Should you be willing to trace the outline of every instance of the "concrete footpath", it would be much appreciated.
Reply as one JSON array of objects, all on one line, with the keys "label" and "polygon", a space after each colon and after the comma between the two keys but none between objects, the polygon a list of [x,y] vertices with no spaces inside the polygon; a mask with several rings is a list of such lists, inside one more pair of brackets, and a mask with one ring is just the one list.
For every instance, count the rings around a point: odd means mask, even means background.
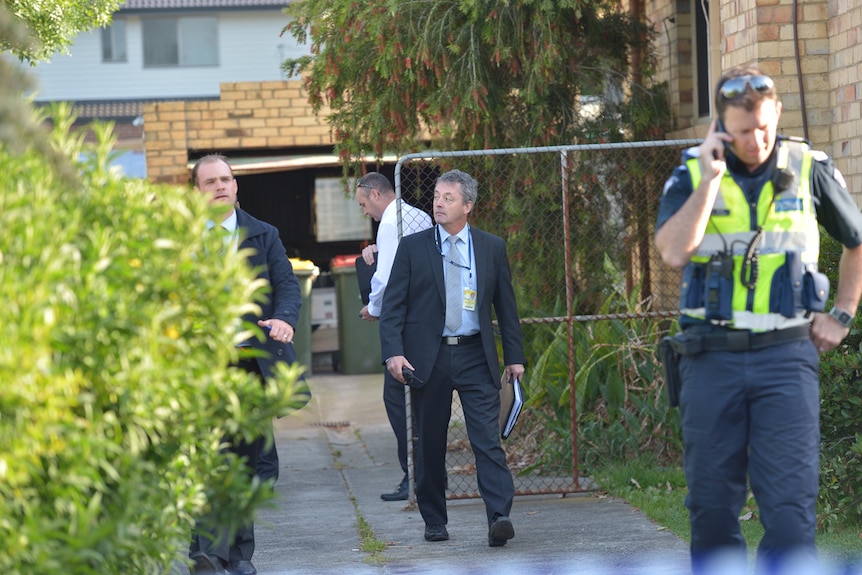
[{"label": "concrete footpath", "polygon": [[[392,491],[402,475],[396,459],[395,442],[382,405],[382,375],[344,375],[327,373],[310,378],[313,400],[304,409],[276,422],[276,439],[281,464],[275,507],[262,511],[256,524],[257,549],[253,561],[261,575],[454,574],[536,575],[579,574],[688,574],[688,550],[686,542],[653,524],[645,515],[621,501],[592,494],[516,496],[511,515],[516,535],[505,547],[489,548],[484,508],[480,499],[448,501],[450,541],[430,543],[423,540],[424,524],[417,508],[407,502],[383,502],[379,494]],[[387,542],[387,547],[376,561],[360,549],[357,516],[368,522],[377,540]]]}]

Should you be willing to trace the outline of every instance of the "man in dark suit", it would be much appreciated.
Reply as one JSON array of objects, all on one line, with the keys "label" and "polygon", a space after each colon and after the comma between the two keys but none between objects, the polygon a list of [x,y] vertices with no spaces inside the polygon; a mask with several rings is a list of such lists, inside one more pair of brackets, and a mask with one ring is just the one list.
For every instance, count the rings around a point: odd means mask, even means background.
[{"label": "man in dark suit", "polygon": [[[302,303],[301,291],[276,228],[251,216],[246,212],[236,207],[238,186],[226,157],[218,155],[209,155],[198,160],[192,171],[192,179],[196,188],[210,197],[211,203],[223,203],[232,207],[221,222],[212,222],[212,227],[220,226],[220,232],[225,238],[226,249],[250,249],[249,264],[271,288],[266,301],[260,304],[261,312],[259,316],[248,314],[243,317],[244,322],[258,325],[267,331],[265,339],[251,338],[240,345],[238,367],[258,375],[262,381],[271,376],[277,361],[292,363],[296,360],[292,342]],[[236,533],[231,541],[226,536],[227,526],[213,528],[210,533],[195,533],[190,546],[190,557],[194,563],[192,575],[212,574],[253,575],[257,572],[251,561],[254,550],[254,527],[250,518]],[[245,460],[250,473],[254,473],[264,441],[263,437],[249,443],[239,439],[229,440],[229,450]]]},{"label": "man in dark suit", "polygon": [[416,407],[419,442],[416,493],[427,542],[448,540],[445,492],[446,475],[445,460],[453,390],[458,390],[476,463],[479,490],[486,505],[489,546],[502,546],[515,535],[509,515],[514,495],[514,484],[500,441],[499,414],[500,369],[492,323],[492,306],[500,328],[505,365],[504,379],[522,378],[525,362],[521,333],[504,239],[470,227],[466,220],[477,199],[477,181],[464,172],[453,170],[440,176],[436,182],[433,209],[436,226],[401,239],[384,296],[380,326],[382,354],[389,372],[398,382],[409,384]]}]

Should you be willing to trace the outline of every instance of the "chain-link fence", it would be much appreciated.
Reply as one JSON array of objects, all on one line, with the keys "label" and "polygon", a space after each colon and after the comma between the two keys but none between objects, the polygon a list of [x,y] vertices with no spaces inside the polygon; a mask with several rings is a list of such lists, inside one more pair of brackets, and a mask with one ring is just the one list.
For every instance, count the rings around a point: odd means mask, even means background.
[{"label": "chain-link fence", "polygon": [[[446,170],[459,169],[472,175],[479,183],[479,197],[469,218],[471,225],[503,237],[507,243],[528,363],[524,384],[527,398],[541,394],[541,405],[526,404],[513,434],[503,442],[518,494],[561,493],[590,489],[590,482],[580,476],[578,462],[576,362],[590,344],[576,324],[598,320],[672,316],[677,306],[679,275],[663,264],[653,248],[654,225],[663,184],[680,161],[683,148],[699,144],[695,139],[652,142],[407,154],[398,161],[395,171],[396,194],[404,201],[431,213],[436,178]],[[474,462],[457,396],[453,403],[447,462],[449,498],[478,497]]]}]

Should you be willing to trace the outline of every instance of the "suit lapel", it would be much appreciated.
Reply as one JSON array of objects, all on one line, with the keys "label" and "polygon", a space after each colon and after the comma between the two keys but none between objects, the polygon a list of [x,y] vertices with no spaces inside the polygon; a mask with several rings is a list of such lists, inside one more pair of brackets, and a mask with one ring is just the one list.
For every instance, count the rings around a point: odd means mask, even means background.
[{"label": "suit lapel", "polygon": [[432,226],[430,234],[427,234],[427,240],[425,243],[425,250],[428,260],[428,266],[431,271],[434,284],[435,285],[442,304],[445,305],[445,282],[443,270],[442,259],[436,241],[436,226]]},{"label": "suit lapel", "polygon": [[260,231],[256,221],[252,220],[247,213],[238,208],[237,209],[237,225],[240,230],[240,238],[241,242],[240,247],[253,247],[248,244],[249,240],[260,233]]},{"label": "suit lapel", "polygon": [[476,266],[474,273],[476,280],[477,299],[476,304],[476,310],[481,309],[484,294],[487,292],[488,273],[484,273],[489,267],[489,255],[483,235],[471,227],[471,235]]}]

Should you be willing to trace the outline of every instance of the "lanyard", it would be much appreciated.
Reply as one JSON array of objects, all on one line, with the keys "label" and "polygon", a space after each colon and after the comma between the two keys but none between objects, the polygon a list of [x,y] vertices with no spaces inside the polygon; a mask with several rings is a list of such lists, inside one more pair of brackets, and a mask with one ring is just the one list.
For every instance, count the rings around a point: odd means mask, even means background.
[{"label": "lanyard", "polygon": [[[436,234],[436,242],[439,253],[447,262],[459,268],[468,270],[469,274],[469,279],[472,280],[472,234],[470,234],[468,229],[468,265],[460,264],[452,261],[448,254],[443,255],[441,237],[439,229],[439,225],[435,228]],[[457,249],[455,244],[452,242],[450,249]]]}]

